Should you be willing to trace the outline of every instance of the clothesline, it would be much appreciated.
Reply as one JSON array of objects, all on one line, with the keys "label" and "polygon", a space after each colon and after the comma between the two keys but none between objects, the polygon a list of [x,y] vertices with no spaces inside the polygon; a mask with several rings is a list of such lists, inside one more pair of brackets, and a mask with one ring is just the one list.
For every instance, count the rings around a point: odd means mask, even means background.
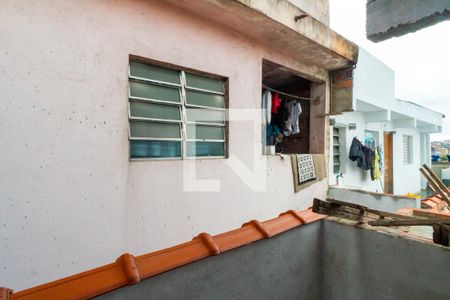
[{"label": "clothesline", "polygon": [[315,101],[319,101],[319,98],[312,98],[302,97],[286,93],[272,88],[268,86],[263,84],[262,86],[267,89],[273,92],[274,92],[293,98],[303,100]]}]

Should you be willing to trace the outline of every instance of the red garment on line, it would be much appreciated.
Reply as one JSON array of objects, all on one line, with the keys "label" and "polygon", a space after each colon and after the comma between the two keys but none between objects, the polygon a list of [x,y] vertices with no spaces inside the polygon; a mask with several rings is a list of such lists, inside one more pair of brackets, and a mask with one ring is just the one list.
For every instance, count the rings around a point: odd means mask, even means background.
[{"label": "red garment on line", "polygon": [[273,93],[272,96],[272,105],[271,112],[273,113],[277,113],[279,108],[281,104],[281,100],[278,93]]}]

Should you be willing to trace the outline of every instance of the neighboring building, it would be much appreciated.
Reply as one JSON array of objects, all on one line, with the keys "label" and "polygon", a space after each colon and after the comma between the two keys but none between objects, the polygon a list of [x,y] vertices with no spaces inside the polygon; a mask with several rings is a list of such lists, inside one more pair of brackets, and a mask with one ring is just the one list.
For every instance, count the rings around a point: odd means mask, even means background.
[{"label": "neighboring building", "polygon": [[431,147],[432,155],[439,155],[441,159],[442,158],[446,158],[444,159],[447,160],[447,157],[446,157],[450,152],[449,153],[450,147],[450,142],[447,140],[443,141],[435,141],[431,142]]},{"label": "neighboring building", "polygon": [[[109,262],[125,251],[137,254],[158,250],[190,239],[202,230],[215,234],[233,229],[249,219],[268,219],[290,209],[300,210],[310,206],[313,197],[326,198],[328,183],[326,171],[323,179],[309,182],[295,191],[290,159],[276,155],[262,156],[261,120],[250,116],[261,116],[261,94],[265,85],[309,99],[302,104],[304,125],[298,143],[294,139],[286,153],[310,153],[325,164],[328,158],[329,114],[338,114],[339,103],[331,101],[329,72],[353,66],[357,60],[358,47],[328,28],[328,1],[247,0],[87,1],[34,1],[26,3],[12,0],[2,2],[0,23],[3,30],[0,36],[2,73],[0,128],[1,199],[3,206],[0,227],[0,284],[17,290],[53,280]],[[253,168],[264,160],[263,169],[252,177]],[[230,122],[225,119],[226,109],[230,110]]]},{"label": "neighboring building", "polygon": [[[330,175],[329,180],[330,185],[336,185],[338,175],[343,173],[343,178],[338,179],[342,187],[402,195],[409,193],[416,193],[426,188],[426,183],[419,171],[420,166],[425,163],[429,165],[431,160],[430,133],[436,133],[441,132],[443,115],[408,101],[399,100],[395,98],[394,79],[394,72],[388,67],[364,50],[360,48],[358,64],[354,72],[353,81],[353,110],[334,117],[333,135],[330,135],[330,158],[333,162],[329,168]],[[358,138],[364,145],[366,138],[372,138],[377,146],[381,146],[384,153],[384,176],[379,180],[372,181],[370,171],[364,171],[356,166],[357,164],[349,159],[349,151],[353,138]]]}]

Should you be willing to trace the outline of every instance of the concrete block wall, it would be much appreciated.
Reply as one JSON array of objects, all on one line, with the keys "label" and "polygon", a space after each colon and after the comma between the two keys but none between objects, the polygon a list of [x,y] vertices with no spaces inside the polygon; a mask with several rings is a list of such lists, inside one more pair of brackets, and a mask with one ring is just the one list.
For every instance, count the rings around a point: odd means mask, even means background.
[{"label": "concrete block wall", "polygon": [[382,193],[377,193],[360,190],[354,190],[336,187],[330,187],[328,192],[328,196],[335,199],[360,205],[365,206],[372,209],[380,210],[390,212],[395,212],[403,208],[420,208],[420,199],[411,198],[402,196],[390,195]]},{"label": "concrete block wall", "polygon": [[214,257],[210,257],[145,280],[135,285],[128,286],[103,295],[96,299],[285,299],[377,299],[381,300],[400,299],[449,299],[450,289],[447,284],[450,279],[449,250],[443,247],[423,243],[384,233],[358,228],[328,220],[324,220],[295,228],[277,236],[247,245]]}]

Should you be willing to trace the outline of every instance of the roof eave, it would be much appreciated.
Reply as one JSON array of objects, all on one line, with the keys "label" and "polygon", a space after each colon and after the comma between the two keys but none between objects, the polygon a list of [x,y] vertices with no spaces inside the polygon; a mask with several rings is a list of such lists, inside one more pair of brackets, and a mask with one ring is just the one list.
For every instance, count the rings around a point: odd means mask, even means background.
[{"label": "roof eave", "polygon": [[357,63],[358,55],[358,46],[335,32],[326,25],[315,19],[299,8],[286,0],[273,1],[269,0],[208,0],[200,1],[178,0],[166,0],[176,6],[234,30],[261,42],[277,50],[313,65],[328,70],[340,69]]}]

